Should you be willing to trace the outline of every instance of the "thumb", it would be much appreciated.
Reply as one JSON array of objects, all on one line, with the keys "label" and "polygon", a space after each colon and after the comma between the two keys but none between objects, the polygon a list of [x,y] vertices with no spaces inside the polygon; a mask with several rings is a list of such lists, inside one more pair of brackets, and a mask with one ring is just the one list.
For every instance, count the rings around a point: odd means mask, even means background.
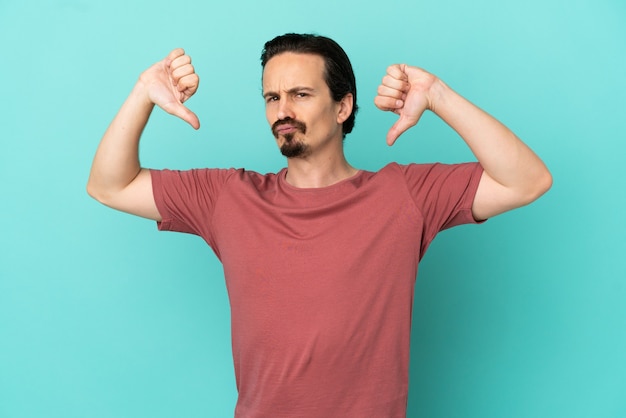
[{"label": "thumb", "polygon": [[413,121],[402,114],[399,118],[389,130],[387,134],[386,141],[389,146],[392,146],[399,137],[401,135],[407,130],[416,124],[416,121]]},{"label": "thumb", "polygon": [[163,108],[169,113],[173,115],[178,117],[191,125],[195,130],[199,129],[200,125],[199,119],[196,114],[180,103],[176,102],[177,103],[171,103],[167,106]]}]

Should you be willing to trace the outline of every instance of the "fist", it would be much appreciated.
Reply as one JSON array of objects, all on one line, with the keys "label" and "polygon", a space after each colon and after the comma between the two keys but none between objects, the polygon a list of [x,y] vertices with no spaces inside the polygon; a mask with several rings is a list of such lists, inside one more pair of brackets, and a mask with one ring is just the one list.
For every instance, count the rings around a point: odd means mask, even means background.
[{"label": "fist", "polygon": [[179,48],[170,52],[166,58],[152,66],[141,75],[140,80],[147,89],[149,100],[167,112],[184,120],[197,129],[199,128],[199,121],[196,115],[183,105],[197,90],[199,85],[199,79],[191,62],[191,58],[183,49]]},{"label": "fist", "polygon": [[417,123],[425,110],[432,109],[430,95],[431,88],[437,79],[435,76],[419,68],[409,66],[405,64],[396,64],[389,67],[378,88],[377,95],[374,100],[375,104],[379,109],[396,113],[399,117],[389,131],[386,138],[388,145],[393,145],[399,136]]}]

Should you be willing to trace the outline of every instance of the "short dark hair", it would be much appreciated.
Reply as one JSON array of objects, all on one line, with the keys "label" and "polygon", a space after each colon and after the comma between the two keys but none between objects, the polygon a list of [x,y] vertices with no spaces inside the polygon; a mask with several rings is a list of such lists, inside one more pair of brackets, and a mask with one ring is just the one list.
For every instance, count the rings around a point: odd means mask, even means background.
[{"label": "short dark hair", "polygon": [[287,52],[319,55],[325,60],[325,71],[324,78],[330,90],[333,100],[339,102],[350,92],[353,97],[353,111],[343,124],[342,128],[343,136],[351,132],[355,123],[355,117],[358,109],[357,102],[357,92],[355,78],[351,63],[345,51],[332,39],[322,36],[311,34],[301,34],[289,33],[277,37],[265,43],[261,58],[262,67],[265,68],[266,63],[273,57],[282,53]]}]

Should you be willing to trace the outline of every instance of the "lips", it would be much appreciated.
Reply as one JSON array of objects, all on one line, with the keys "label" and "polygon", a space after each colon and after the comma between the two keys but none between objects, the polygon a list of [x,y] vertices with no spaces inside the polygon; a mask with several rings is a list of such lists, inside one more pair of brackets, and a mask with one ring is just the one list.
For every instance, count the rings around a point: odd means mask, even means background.
[{"label": "lips", "polygon": [[280,134],[285,134],[292,133],[298,131],[298,128],[292,125],[281,125],[275,130]]},{"label": "lips", "polygon": [[297,132],[306,133],[306,125],[302,122],[298,121],[294,119],[286,119],[284,120],[280,120],[274,123],[272,127],[272,131],[275,137],[277,137],[280,135],[285,135],[292,134]]}]

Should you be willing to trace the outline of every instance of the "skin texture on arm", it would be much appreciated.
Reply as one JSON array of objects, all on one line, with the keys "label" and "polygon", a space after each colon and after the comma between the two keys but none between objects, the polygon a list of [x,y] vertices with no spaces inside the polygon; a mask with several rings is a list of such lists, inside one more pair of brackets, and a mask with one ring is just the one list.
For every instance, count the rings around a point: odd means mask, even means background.
[{"label": "skin texture on arm", "polygon": [[140,137],[148,121],[155,104],[167,112],[184,120],[197,130],[200,126],[197,116],[182,104],[197,91],[199,80],[191,63],[191,58],[181,49],[175,49],[163,60],[155,64],[142,73],[137,83],[106,131],[99,145],[94,158],[87,186],[88,194],[102,203],[115,209],[150,219],[161,220],[154,201],[150,172],[140,165],[138,151]]},{"label": "skin texture on arm", "polygon": [[552,179],[550,172],[536,154],[503,124],[458,94],[433,75],[421,69],[403,64],[390,66],[379,88],[375,103],[379,109],[396,113],[400,117],[389,131],[387,137],[387,144],[392,145],[403,132],[415,125],[426,110],[432,111],[457,132],[470,148],[484,169],[472,208],[474,218],[478,220],[486,219],[512,209],[526,205],[537,199],[551,187]]}]

